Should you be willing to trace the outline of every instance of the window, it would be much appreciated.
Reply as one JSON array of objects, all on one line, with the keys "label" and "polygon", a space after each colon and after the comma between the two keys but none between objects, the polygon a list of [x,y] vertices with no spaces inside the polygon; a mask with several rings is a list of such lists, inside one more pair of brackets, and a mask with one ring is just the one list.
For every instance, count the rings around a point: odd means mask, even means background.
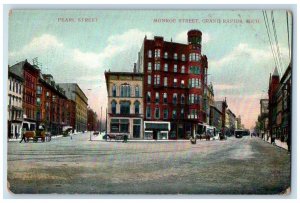
[{"label": "window", "polygon": [[167,87],[168,85],[168,78],[166,77],[164,77],[164,86]]},{"label": "window", "polygon": [[164,58],[167,59],[168,57],[168,53],[166,51],[164,54]]},{"label": "window", "polygon": [[167,101],[167,93],[163,93],[163,103],[165,103],[166,105]]},{"label": "window", "polygon": [[111,104],[111,110],[112,114],[116,114],[116,101],[112,101]]},{"label": "window", "polygon": [[168,109],[164,109],[163,112],[163,117],[164,119],[168,119]]},{"label": "window", "polygon": [[185,83],[184,80],[181,80],[181,87],[184,88],[185,87]]},{"label": "window", "polygon": [[177,72],[177,68],[178,68],[177,64],[174,64],[174,72]]},{"label": "window", "polygon": [[139,86],[136,86],[135,89],[135,97],[140,97],[140,95]]},{"label": "window", "polygon": [[129,131],[129,120],[127,119],[111,119],[111,132],[115,132],[117,133],[121,132],[124,133],[128,133]]},{"label": "window", "polygon": [[155,49],[155,58],[160,58],[160,49]]},{"label": "window", "polygon": [[40,106],[41,102],[41,101],[40,97],[37,97],[36,102],[37,106]]},{"label": "window", "polygon": [[150,49],[148,52],[148,58],[152,58],[152,51]]},{"label": "window", "polygon": [[177,60],[178,56],[177,57],[177,53],[174,53],[174,59]]},{"label": "window", "polygon": [[41,86],[37,86],[37,93],[38,95],[42,94],[42,87]]},{"label": "window", "polygon": [[173,104],[176,104],[177,102],[177,93],[173,93]]},{"label": "window", "polygon": [[160,111],[158,107],[156,107],[155,110],[155,118],[158,119],[160,118]]},{"label": "window", "polygon": [[160,62],[155,62],[155,66],[154,69],[156,70],[160,70]]},{"label": "window", "polygon": [[147,92],[146,102],[147,101],[149,104],[151,101],[151,92]]},{"label": "window", "polygon": [[185,71],[185,66],[183,64],[181,68],[181,73],[183,73],[184,75]]},{"label": "window", "polygon": [[22,90],[21,91],[22,85],[20,83],[19,90],[19,94],[21,94]]},{"label": "window", "polygon": [[201,67],[195,66],[191,66],[189,69],[189,73],[194,74],[200,75],[199,74],[201,73],[200,68]]},{"label": "window", "polygon": [[160,85],[160,75],[154,75],[154,85]]},{"label": "window", "polygon": [[180,117],[183,118],[184,118],[184,109],[182,108],[180,113]]},{"label": "window", "polygon": [[177,79],[175,77],[173,83],[174,87],[177,87]]},{"label": "window", "polygon": [[131,89],[130,91],[130,85],[126,84],[122,85],[121,86],[121,97],[130,97],[130,93]]},{"label": "window", "polygon": [[[112,96],[115,97],[116,97],[116,87],[115,83],[112,87]],[[49,94],[48,91],[47,93]]]},{"label": "window", "polygon": [[185,102],[185,97],[183,93],[181,96],[181,104],[184,104]]},{"label": "window", "polygon": [[146,118],[151,118],[151,110],[150,106],[147,106],[146,109]]},{"label": "window", "polygon": [[164,71],[166,71],[167,73],[168,69],[168,64],[166,62],[164,65]]},{"label": "window", "polygon": [[46,93],[46,97],[48,98],[50,96],[48,90]]},{"label": "window", "polygon": [[152,69],[152,63],[150,62],[148,62],[148,71],[151,71]]},{"label": "window", "polygon": [[136,101],[135,101],[134,105],[135,109],[135,114],[139,114],[140,110],[139,112],[140,106],[140,102]]},{"label": "window", "polygon": [[177,115],[177,111],[174,109],[172,112],[172,118],[175,119],[176,119]]},{"label": "window", "polygon": [[158,103],[159,103],[159,93],[157,91],[155,94],[155,102]]},{"label": "window", "polygon": [[186,54],[182,54],[181,58],[183,62],[184,61],[186,60],[185,55]]},{"label": "window", "polygon": [[148,75],[148,85],[151,85],[151,75]]},{"label": "window", "polygon": [[189,57],[189,61],[200,61],[200,54],[198,53],[190,53]]},{"label": "window", "polygon": [[18,93],[19,88],[18,87],[18,83],[16,81],[16,93]]},{"label": "window", "polygon": [[12,88],[12,80],[9,80],[10,84],[9,85],[9,89],[11,92]]},{"label": "window", "polygon": [[125,115],[129,115],[130,113],[130,102],[128,101],[121,101],[120,104],[120,113]]}]

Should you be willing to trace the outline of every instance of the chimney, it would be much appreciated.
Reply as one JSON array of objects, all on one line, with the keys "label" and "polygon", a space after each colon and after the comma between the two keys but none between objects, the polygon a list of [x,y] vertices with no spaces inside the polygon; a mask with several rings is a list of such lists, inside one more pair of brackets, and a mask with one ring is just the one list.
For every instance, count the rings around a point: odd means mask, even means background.
[{"label": "chimney", "polygon": [[134,65],[133,72],[136,73],[137,71],[137,67],[136,69],[137,64],[135,62]]}]

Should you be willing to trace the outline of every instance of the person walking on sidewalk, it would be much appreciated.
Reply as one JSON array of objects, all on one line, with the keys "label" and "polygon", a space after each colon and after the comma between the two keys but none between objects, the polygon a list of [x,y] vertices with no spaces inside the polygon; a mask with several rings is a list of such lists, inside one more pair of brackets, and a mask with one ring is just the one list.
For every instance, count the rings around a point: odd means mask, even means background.
[{"label": "person walking on sidewalk", "polygon": [[19,143],[22,143],[23,139],[24,141],[25,142],[26,142],[25,137],[25,131],[22,135],[22,138]]}]

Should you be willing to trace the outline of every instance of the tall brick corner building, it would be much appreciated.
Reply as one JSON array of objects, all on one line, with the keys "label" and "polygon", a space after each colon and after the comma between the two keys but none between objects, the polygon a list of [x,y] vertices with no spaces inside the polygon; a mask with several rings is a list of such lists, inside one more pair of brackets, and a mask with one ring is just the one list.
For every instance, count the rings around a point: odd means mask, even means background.
[{"label": "tall brick corner building", "polygon": [[206,116],[203,98],[204,90],[207,86],[207,67],[208,69],[207,57],[201,53],[202,33],[198,30],[190,30],[187,34],[187,44],[164,41],[163,37],[154,36],[154,39],[149,39],[145,36],[139,55],[138,62],[138,72],[144,73],[144,89],[143,93],[144,97],[144,118],[145,139],[185,139],[192,135],[194,135],[198,125],[206,122]]}]

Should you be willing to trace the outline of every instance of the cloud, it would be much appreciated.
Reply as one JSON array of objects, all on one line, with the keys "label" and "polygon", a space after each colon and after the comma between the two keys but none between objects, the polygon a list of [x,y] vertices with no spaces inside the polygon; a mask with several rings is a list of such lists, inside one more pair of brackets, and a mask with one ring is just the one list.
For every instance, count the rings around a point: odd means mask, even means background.
[{"label": "cloud", "polygon": [[241,88],[241,86],[239,85],[223,84],[216,84],[213,86],[215,90],[221,90],[219,91],[225,90],[229,90]]},{"label": "cloud", "polygon": [[[183,31],[179,33],[175,36],[174,41],[177,42],[186,44],[187,42],[187,34],[188,30],[184,31]],[[210,34],[206,33],[202,33],[202,43],[205,44],[209,42],[210,40],[211,42],[211,38]]]},{"label": "cloud", "polygon": [[14,65],[17,61],[21,61],[27,59],[30,63],[33,58],[38,57],[40,63],[42,63],[41,69],[43,73],[48,73],[52,74],[56,82],[75,82],[79,84],[81,88],[87,95],[89,99],[89,104],[100,116],[100,106],[103,106],[103,110],[105,113],[106,101],[102,99],[107,97],[106,88],[104,75],[104,71],[110,69],[117,71],[131,71],[133,67],[133,63],[137,61],[137,54],[141,47],[145,35],[151,37],[154,35],[150,32],[144,31],[137,29],[131,29],[119,34],[113,35],[103,41],[106,45],[103,49],[98,52],[83,51],[78,48],[73,49],[68,47],[56,36],[48,34],[47,33],[33,38],[28,44],[18,50],[9,50],[9,65]]}]

